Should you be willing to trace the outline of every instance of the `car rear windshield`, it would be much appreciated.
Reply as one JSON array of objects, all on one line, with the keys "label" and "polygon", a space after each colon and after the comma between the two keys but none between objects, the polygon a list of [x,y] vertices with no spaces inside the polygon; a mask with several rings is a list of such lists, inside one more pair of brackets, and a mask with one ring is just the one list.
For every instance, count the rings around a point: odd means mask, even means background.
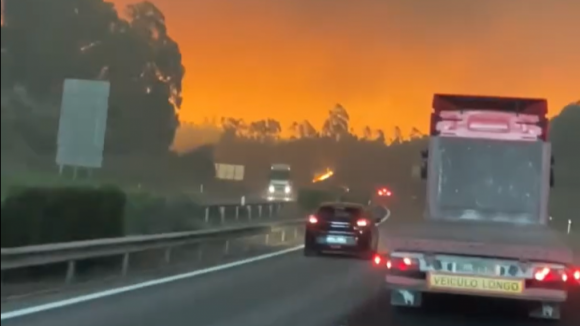
[{"label": "car rear windshield", "polygon": [[330,219],[347,219],[349,220],[355,218],[361,217],[363,214],[363,209],[356,207],[349,207],[329,206],[326,206],[319,208],[317,214],[318,218],[325,220]]}]

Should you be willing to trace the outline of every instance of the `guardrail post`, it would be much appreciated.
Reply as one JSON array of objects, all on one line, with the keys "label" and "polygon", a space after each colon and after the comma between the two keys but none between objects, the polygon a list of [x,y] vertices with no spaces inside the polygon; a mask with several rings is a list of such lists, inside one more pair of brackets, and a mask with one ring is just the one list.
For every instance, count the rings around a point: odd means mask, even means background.
[{"label": "guardrail post", "polygon": [[572,220],[570,220],[568,221],[567,234],[570,234],[572,230]]},{"label": "guardrail post", "polygon": [[265,239],[265,244],[268,245],[270,241],[269,242],[270,238],[270,234],[266,234]]},{"label": "guardrail post", "polygon": [[252,220],[252,208],[251,206],[247,206],[248,215],[248,219],[251,220]]},{"label": "guardrail post", "polygon": [[172,249],[173,248],[169,247],[167,249],[166,247],[165,254],[165,263],[168,264],[171,262],[171,257]]},{"label": "guardrail post", "polygon": [[206,207],[205,212],[205,223],[209,223],[209,207]]},{"label": "guardrail post", "polygon": [[221,223],[224,224],[225,222],[225,207],[221,206],[223,207],[220,207]]},{"label": "guardrail post", "polygon": [[239,206],[236,206],[235,209],[235,216],[236,220],[239,220]]},{"label": "guardrail post", "polygon": [[273,217],[273,206],[271,203],[269,206],[269,217]]},{"label": "guardrail post", "polygon": [[225,255],[229,254],[229,250],[230,246],[229,240],[226,240],[224,247],[224,255]]},{"label": "guardrail post", "polygon": [[128,274],[129,266],[129,253],[125,253],[123,256],[122,271],[122,276],[126,276]]},{"label": "guardrail post", "polygon": [[204,260],[203,259],[203,245],[201,244],[200,243],[198,249],[197,253],[197,257],[198,261]]},{"label": "guardrail post", "polygon": [[263,209],[262,205],[260,205],[258,206],[259,218],[260,218],[262,217]]},{"label": "guardrail post", "polygon": [[283,244],[286,240],[286,230],[284,229],[283,228],[281,237],[281,241]]},{"label": "guardrail post", "polygon": [[297,239],[298,237],[298,227],[295,227],[294,230],[294,236],[293,234],[294,239]]},{"label": "guardrail post", "polygon": [[66,276],[65,280],[66,284],[70,284],[74,281],[76,273],[76,262],[72,260],[67,263],[67,269]]}]

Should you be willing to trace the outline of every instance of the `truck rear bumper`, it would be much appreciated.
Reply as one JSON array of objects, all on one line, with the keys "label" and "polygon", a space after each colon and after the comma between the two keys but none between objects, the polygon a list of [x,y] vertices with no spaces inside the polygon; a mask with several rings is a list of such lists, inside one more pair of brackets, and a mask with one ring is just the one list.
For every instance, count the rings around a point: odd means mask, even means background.
[{"label": "truck rear bumper", "polygon": [[440,289],[434,289],[430,287],[427,280],[395,275],[386,275],[385,280],[387,288],[393,290],[404,290],[428,293],[438,293],[453,294],[473,296],[498,298],[528,301],[553,302],[556,303],[565,302],[568,296],[566,290],[538,289],[524,289],[522,293],[516,294],[504,294],[484,292],[468,291],[463,291],[455,289],[444,290]]}]

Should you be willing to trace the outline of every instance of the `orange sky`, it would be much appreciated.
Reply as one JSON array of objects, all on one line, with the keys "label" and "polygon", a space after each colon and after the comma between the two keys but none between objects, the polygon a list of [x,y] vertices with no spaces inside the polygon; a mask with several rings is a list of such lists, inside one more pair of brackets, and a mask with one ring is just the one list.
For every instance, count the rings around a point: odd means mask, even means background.
[{"label": "orange sky", "polygon": [[[335,103],[341,103],[349,110],[355,128],[360,130],[366,125],[391,130],[395,124],[408,131],[413,125],[426,130],[431,97],[434,92],[468,93],[544,97],[549,98],[553,115],[566,104],[580,97],[580,53],[579,0],[286,0],[151,0],[165,13],[170,33],[180,44],[187,73],[184,83],[184,102],[181,117],[187,121],[202,121],[205,117],[236,116],[250,120],[268,117],[279,119],[286,126],[295,120],[309,119],[318,126]],[[137,0],[114,0],[118,4],[132,3]]]}]

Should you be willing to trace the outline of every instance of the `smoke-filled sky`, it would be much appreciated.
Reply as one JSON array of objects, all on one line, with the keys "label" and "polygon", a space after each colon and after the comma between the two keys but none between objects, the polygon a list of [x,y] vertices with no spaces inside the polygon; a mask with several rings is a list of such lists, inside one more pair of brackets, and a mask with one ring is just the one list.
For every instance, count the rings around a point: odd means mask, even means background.
[{"label": "smoke-filled sky", "polygon": [[[548,97],[554,115],[566,104],[580,97],[580,0],[151,0],[165,13],[170,33],[180,44],[186,69],[184,104],[181,114],[183,121],[200,121],[207,117],[234,116],[250,120],[268,117],[279,119],[285,126],[296,120],[309,119],[318,126],[335,103],[341,103],[349,110],[355,129],[361,130],[365,125],[388,130],[399,124],[405,132],[414,126],[426,130],[432,95],[437,92]],[[136,2],[132,0],[114,0],[119,5]]]}]

